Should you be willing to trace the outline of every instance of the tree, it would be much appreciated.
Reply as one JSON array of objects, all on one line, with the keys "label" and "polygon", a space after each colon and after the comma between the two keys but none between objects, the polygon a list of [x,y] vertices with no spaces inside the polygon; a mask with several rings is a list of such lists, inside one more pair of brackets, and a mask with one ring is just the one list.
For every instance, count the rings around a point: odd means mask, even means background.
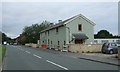
[{"label": "tree", "polygon": [[114,36],[111,34],[106,30],[101,30],[96,34],[93,36],[96,38],[112,38]]},{"label": "tree", "polygon": [[37,43],[37,40],[39,40],[39,36],[41,31],[45,29],[51,25],[51,23],[47,21],[44,21],[40,24],[32,24],[32,26],[28,26],[24,27],[22,35],[25,35],[25,39],[21,41],[19,41],[19,43],[23,42],[24,43]]},{"label": "tree", "polygon": [[0,43],[3,43],[5,41],[8,43],[14,43],[14,42],[11,38],[7,37],[8,36],[4,33],[0,32]]},{"label": "tree", "polygon": [[23,38],[22,40],[18,41],[20,43],[18,44],[26,45],[24,44],[29,43],[29,41],[28,37]]},{"label": "tree", "polygon": [[94,34],[94,38],[120,38],[120,36],[116,35],[112,36],[114,35],[110,34],[111,33],[106,30],[101,30],[96,34]]}]

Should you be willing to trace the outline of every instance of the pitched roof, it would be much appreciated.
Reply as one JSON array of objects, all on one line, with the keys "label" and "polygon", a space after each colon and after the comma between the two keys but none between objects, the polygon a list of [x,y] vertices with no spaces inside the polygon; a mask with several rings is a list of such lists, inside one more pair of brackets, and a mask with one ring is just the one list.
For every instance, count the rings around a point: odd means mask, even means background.
[{"label": "pitched roof", "polygon": [[73,20],[79,17],[81,17],[85,19],[87,21],[94,26],[95,24],[95,23],[91,21],[87,18],[81,14],[74,16],[61,22],[49,27],[48,28],[41,31],[42,32],[55,28],[63,25],[67,24]]}]

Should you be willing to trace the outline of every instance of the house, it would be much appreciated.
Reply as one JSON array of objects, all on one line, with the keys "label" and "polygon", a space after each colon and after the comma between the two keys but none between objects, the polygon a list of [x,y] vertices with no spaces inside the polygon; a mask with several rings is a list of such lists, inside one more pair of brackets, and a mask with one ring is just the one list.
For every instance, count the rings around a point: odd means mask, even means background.
[{"label": "house", "polygon": [[81,14],[77,15],[68,19],[63,21],[62,20],[58,20],[60,21],[56,24],[40,32],[40,46],[45,45],[46,45],[46,47],[50,48],[54,48],[59,50],[63,50],[67,44],[90,44],[94,42],[94,28],[95,24],[87,18]]},{"label": "house", "polygon": [[20,34],[20,36],[15,39],[17,44],[20,44],[18,43],[21,39],[22,40],[26,37],[24,36],[26,35]]}]

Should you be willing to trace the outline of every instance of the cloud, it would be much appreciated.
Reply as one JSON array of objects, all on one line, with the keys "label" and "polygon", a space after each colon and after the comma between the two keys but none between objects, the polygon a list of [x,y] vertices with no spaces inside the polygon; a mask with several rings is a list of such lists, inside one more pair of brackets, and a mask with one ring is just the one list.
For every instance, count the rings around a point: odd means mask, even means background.
[{"label": "cloud", "polygon": [[120,0],[2,0],[2,2],[118,2]]},{"label": "cloud", "polygon": [[21,32],[22,34],[22,30],[25,26],[29,26],[35,23],[40,23],[44,20],[46,20],[57,23],[56,22],[61,19],[64,20],[81,13],[91,20],[96,23],[96,26],[94,28],[95,32],[97,32],[102,29],[106,29],[114,34],[117,34],[118,28],[117,30],[118,22],[117,24],[118,20],[117,18],[118,14],[118,6],[117,2],[4,2],[2,5],[2,22],[3,20],[2,25],[3,23],[2,30],[6,33],[10,33],[8,36],[11,34],[14,36],[18,36]]}]

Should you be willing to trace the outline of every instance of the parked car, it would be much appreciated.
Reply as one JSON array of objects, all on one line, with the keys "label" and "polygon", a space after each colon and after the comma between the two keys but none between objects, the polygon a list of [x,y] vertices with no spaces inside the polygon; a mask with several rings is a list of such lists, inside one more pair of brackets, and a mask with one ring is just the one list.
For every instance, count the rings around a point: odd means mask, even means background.
[{"label": "parked car", "polygon": [[106,53],[113,54],[118,53],[118,48],[117,43],[113,42],[107,42],[103,44],[102,49],[101,48],[102,53]]}]

